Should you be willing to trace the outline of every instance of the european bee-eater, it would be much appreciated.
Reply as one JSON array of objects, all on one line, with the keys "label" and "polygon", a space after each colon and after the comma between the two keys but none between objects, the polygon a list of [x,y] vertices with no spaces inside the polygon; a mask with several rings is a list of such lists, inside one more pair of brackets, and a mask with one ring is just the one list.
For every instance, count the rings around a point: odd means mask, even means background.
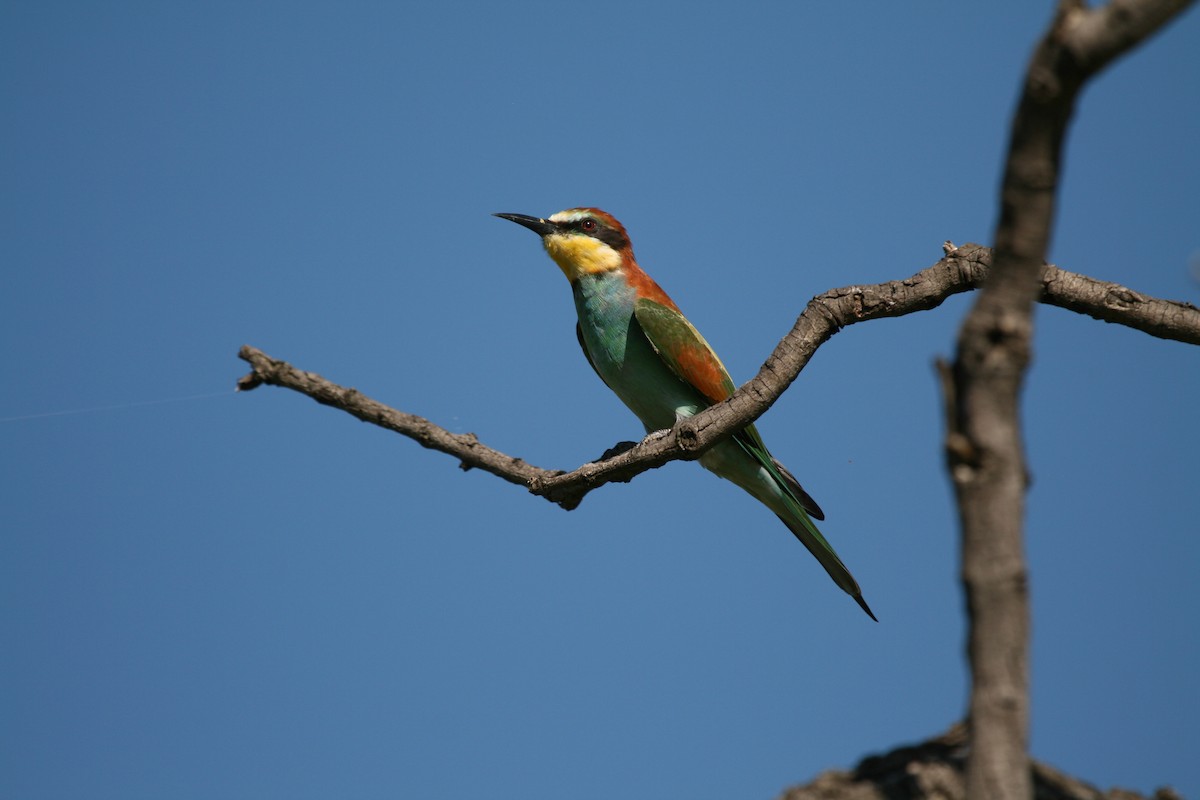
[{"label": "european bee-eater", "polygon": [[[596,208],[572,208],[544,218],[518,214],[495,214],[538,233],[547,252],[570,282],[578,317],[576,333],[585,356],[601,379],[643,423],[647,432],[670,428],[679,416],[689,416],[728,398],[736,390],[729,374],[710,346],[664,291],[638,266],[626,230],[614,217]],[[705,453],[699,460],[703,467],[743,488],[773,511],[822,565],[836,584],[851,596],[875,620],[854,578],[810,518],[824,519],[823,512],[786,468],[771,455],[753,424]]]}]

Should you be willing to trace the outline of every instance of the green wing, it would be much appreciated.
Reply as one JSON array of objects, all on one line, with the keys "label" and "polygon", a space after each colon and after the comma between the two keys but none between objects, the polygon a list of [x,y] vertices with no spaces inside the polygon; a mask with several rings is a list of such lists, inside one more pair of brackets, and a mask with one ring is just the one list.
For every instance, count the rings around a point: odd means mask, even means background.
[{"label": "green wing", "polygon": [[642,297],[635,302],[634,313],[636,320],[658,355],[677,376],[694,388],[711,403],[721,402],[732,394],[735,387],[728,373],[712,349],[697,330],[678,310]]},{"label": "green wing", "polygon": [[[727,371],[711,347],[693,325],[677,310],[643,297],[635,302],[635,318],[658,355],[674,373],[714,404],[727,399],[736,389]],[[824,520],[824,514],[818,505],[791,474],[769,452],[754,425],[749,425],[733,437],[743,449],[764,467],[807,514],[819,520]],[[814,526],[813,532],[824,542]]]}]

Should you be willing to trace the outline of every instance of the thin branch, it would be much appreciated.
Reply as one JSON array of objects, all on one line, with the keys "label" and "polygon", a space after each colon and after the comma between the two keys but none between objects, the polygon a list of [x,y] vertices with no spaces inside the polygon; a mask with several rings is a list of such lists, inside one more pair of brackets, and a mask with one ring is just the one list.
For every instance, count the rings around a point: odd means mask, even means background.
[{"label": "thin branch", "polygon": [[[481,444],[473,434],[453,434],[422,417],[398,411],[310,372],[305,372],[247,345],[239,354],[254,370],[237,383],[243,392],[265,383],[301,392],[323,404],[342,409],[360,419],[412,438],[421,445],[460,459],[462,469],[477,468],[516,484],[527,486],[534,493],[571,510],[578,505],[589,491],[608,482],[626,482],[644,471],[681,458],[696,458],[715,443],[760,416],[788,387],[820,346],[842,328],[866,320],[900,316],[934,308],[953,295],[978,288],[988,276],[992,252],[972,243],[957,248],[947,242],[945,258],[905,280],[835,289],[814,298],[754,378],[725,403],[681,422],[672,430],[653,433],[635,447],[602,461],[585,464],[570,473],[540,468]],[[1148,297],[1121,287],[1051,267],[1045,267],[1043,301],[1168,338],[1200,345],[1200,310],[1190,305]]]},{"label": "thin branch", "polygon": [[1118,284],[1107,282],[1048,266],[1043,272],[1040,302],[1090,316],[1102,321],[1124,325],[1159,338],[1200,345],[1200,311],[1191,303],[1153,298]]},{"label": "thin branch", "polygon": [[[1028,672],[1029,608],[1022,534],[1026,472],[1019,416],[1019,395],[1029,363],[1033,333],[1032,307],[1041,294],[1048,294],[1077,311],[1084,305],[1103,305],[1103,319],[1122,317],[1125,304],[1141,308],[1140,296],[1055,277],[1047,282],[1044,262],[1052,233],[1063,145],[1077,97],[1088,79],[1111,61],[1142,41],[1188,4],[1183,0],[1114,0],[1098,10],[1089,10],[1081,0],[1061,0],[1055,18],[1033,54],[1013,122],[1001,193],[992,274],[960,330],[954,365],[942,368],[947,417],[946,456],[957,499],[961,528],[962,575],[968,615],[968,649],[972,678],[968,718],[972,746],[967,765],[966,796],[980,800],[1026,800],[1032,796],[1028,740],[1029,677]],[[1161,337],[1168,332],[1176,309],[1161,310],[1153,322],[1142,316],[1138,325]]]},{"label": "thin branch", "polygon": [[426,419],[391,408],[362,394],[355,389],[340,386],[315,373],[299,370],[286,362],[272,358],[260,350],[244,344],[238,356],[251,365],[253,371],[237,381],[238,391],[249,391],[263,384],[285,387],[306,395],[322,404],[343,410],[361,420],[406,436],[424,446],[459,458],[461,469],[479,468],[512,483],[526,485],[546,475],[547,471],[529,465],[519,458],[509,456],[479,443],[474,434],[453,434]]}]

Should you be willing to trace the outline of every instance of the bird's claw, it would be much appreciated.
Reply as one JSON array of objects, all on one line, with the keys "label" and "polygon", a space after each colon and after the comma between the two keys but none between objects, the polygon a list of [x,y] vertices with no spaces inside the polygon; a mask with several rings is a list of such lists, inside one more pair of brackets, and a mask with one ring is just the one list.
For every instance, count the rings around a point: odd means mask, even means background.
[{"label": "bird's claw", "polygon": [[604,461],[622,454],[628,451],[637,445],[637,442],[629,441],[622,441],[607,449],[600,457],[597,461]]}]

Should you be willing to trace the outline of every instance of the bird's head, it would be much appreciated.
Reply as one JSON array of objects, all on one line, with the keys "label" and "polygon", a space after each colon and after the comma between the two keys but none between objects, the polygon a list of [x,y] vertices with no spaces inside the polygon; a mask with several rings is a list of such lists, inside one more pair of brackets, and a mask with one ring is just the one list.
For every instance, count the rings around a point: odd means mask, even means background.
[{"label": "bird's head", "polygon": [[494,216],[512,221],[529,229],[541,236],[544,248],[572,283],[583,275],[610,271],[619,268],[633,256],[629,237],[620,222],[604,211],[593,208],[575,208],[559,212],[546,219],[519,214],[498,213]]}]

